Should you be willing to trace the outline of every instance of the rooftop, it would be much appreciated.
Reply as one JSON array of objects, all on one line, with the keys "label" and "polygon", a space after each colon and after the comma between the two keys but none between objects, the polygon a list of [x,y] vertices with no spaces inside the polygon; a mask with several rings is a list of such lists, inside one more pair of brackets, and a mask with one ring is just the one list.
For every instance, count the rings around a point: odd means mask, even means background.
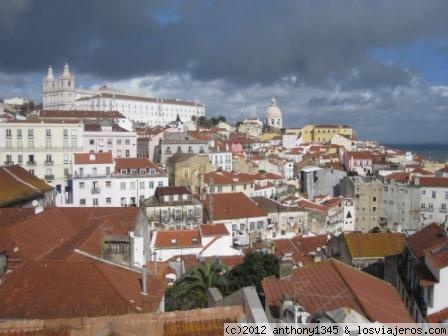
[{"label": "rooftop", "polygon": [[[254,201],[253,201],[243,193],[239,192],[240,193],[223,193],[213,194],[213,220],[223,220],[243,218],[254,217],[260,217],[267,216],[267,213],[262,209],[258,207]],[[204,202],[204,206],[208,214],[210,213],[210,209],[209,194]]]},{"label": "rooftop", "polygon": [[154,233],[156,236],[154,244],[155,248],[162,249],[170,248],[174,248],[201,247],[201,238],[199,230],[169,230],[165,231],[158,231]]},{"label": "rooftop", "polygon": [[166,287],[165,281],[151,276],[147,278],[148,295],[141,295],[142,287],[141,282],[142,274],[134,270],[109,263],[100,261],[93,261],[87,258],[83,261],[59,262],[47,262],[33,261],[7,274],[0,286],[0,299],[3,304],[0,307],[0,319],[36,319],[86,317],[146,312],[152,312],[158,309]]},{"label": "rooftop", "polygon": [[113,157],[111,152],[100,152],[96,153],[75,153],[73,154],[74,158],[74,164],[79,165],[91,164],[95,165],[100,164],[113,164]]},{"label": "rooftop", "polygon": [[399,254],[404,250],[404,235],[400,233],[345,233],[344,236],[347,245],[352,258],[379,258]]},{"label": "rooftop", "polygon": [[305,310],[311,314],[321,313],[343,307],[347,307],[353,309],[371,321],[377,321],[381,323],[409,323],[413,321],[395,289],[388,283],[333,259],[329,259],[318,263],[308,265],[298,269],[289,277],[284,279],[278,279],[273,276],[263,279],[262,286],[266,297],[266,301],[274,316],[278,316],[278,310],[281,303],[281,296],[285,294],[295,299]]},{"label": "rooftop", "polygon": [[42,195],[46,192],[51,191],[53,188],[49,185],[18,165],[13,165],[11,166],[4,166],[0,167],[0,207],[5,207],[14,203],[33,199]]}]

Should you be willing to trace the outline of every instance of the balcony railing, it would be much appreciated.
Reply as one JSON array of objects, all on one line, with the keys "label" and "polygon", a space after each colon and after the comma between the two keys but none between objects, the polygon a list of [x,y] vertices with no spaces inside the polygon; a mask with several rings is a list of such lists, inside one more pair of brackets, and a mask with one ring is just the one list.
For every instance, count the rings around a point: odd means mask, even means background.
[{"label": "balcony railing", "polygon": [[45,176],[44,174],[44,179],[47,180],[54,180],[54,175],[52,174],[46,174]]},{"label": "balcony railing", "polygon": [[447,208],[439,208],[439,212],[446,213],[447,212]]},{"label": "balcony railing", "polygon": [[53,166],[54,165],[54,161],[46,161],[44,162],[45,166]]},{"label": "balcony railing", "polygon": [[100,188],[92,188],[91,191],[92,194],[100,194],[101,191]]},{"label": "balcony railing", "polygon": [[26,165],[27,163],[27,166],[36,166],[36,161],[27,161]]},{"label": "balcony railing", "polygon": [[15,163],[12,161],[4,161],[4,165],[12,165]]}]

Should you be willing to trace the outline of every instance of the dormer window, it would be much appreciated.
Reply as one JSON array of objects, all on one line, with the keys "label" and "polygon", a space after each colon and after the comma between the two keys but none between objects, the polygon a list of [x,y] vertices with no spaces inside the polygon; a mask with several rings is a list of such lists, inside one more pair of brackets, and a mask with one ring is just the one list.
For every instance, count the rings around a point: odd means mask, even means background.
[{"label": "dormer window", "polygon": [[146,173],[146,169],[140,169],[140,174],[145,174]]},{"label": "dormer window", "polygon": [[121,174],[126,174],[127,170],[125,169],[121,169]]},{"label": "dormer window", "polygon": [[175,239],[171,239],[171,244],[173,244],[173,245],[177,243],[177,240]]},{"label": "dormer window", "polygon": [[131,169],[131,174],[136,174],[137,172],[137,170],[135,169]]}]

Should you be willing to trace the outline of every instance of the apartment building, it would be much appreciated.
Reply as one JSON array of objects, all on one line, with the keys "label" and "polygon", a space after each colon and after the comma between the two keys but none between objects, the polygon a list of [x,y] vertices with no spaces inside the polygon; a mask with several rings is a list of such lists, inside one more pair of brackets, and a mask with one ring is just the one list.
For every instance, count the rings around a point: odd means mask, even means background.
[{"label": "apartment building", "polygon": [[202,223],[203,217],[202,206],[202,202],[194,198],[191,192],[188,188],[179,186],[172,186],[168,187],[158,187],[153,196],[145,200],[144,205],[146,208],[146,213],[150,222],[154,228],[182,230],[195,228]]},{"label": "apartment building", "polygon": [[166,133],[164,137],[160,143],[160,150],[159,154],[160,164],[164,165],[170,157],[177,153],[194,154],[209,154],[209,145],[208,141],[204,140],[199,140],[186,133],[180,132],[178,133]]},{"label": "apartment building", "polygon": [[44,180],[56,189],[56,203],[60,204],[68,187],[65,182],[72,173],[71,168],[71,160],[73,153],[82,151],[83,145],[83,137],[84,125],[78,120],[57,120],[38,118],[33,118],[26,120],[17,120],[0,123],[0,160],[1,164],[6,165],[18,164],[39,178]]},{"label": "apartment building", "polygon": [[141,199],[149,198],[154,195],[156,188],[168,185],[168,178],[161,169],[146,158],[118,158],[114,159],[111,152],[105,152],[101,153],[78,153],[74,154],[73,167],[73,176],[72,183],[73,189],[72,196],[68,201],[68,205],[75,206],[101,206],[106,207],[129,206],[138,206]]},{"label": "apartment building", "polygon": [[382,221],[383,207],[383,183],[375,177],[371,176],[345,176],[341,182],[341,193],[346,197],[354,199],[356,213],[355,226],[355,230],[360,231],[367,232],[383,223]]},{"label": "apartment building", "polygon": [[137,157],[137,135],[135,132],[131,132],[111,122],[103,122],[99,123],[90,123],[84,125],[83,144],[83,152],[112,152],[112,156],[117,158],[126,157]]}]

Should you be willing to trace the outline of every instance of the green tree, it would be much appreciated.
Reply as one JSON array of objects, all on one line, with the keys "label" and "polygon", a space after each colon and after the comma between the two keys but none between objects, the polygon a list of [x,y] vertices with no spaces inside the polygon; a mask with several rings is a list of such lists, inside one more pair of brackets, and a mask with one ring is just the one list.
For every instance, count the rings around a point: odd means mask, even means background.
[{"label": "green tree", "polygon": [[229,293],[247,286],[255,286],[258,292],[261,290],[261,281],[266,277],[273,275],[278,276],[279,268],[279,259],[274,255],[270,253],[256,252],[252,252],[245,255],[244,262],[238,265],[228,272],[227,277],[229,284]]},{"label": "green tree", "polygon": [[372,228],[370,232],[371,233],[381,233],[382,231],[380,227],[376,226]]},{"label": "green tree", "polygon": [[202,262],[191,269],[170,288],[166,291],[167,310],[177,310],[198,308],[207,306],[207,290],[214,287],[218,288],[223,293],[227,293],[227,289],[228,285],[226,277],[227,267],[218,261],[212,262],[214,263]]}]

